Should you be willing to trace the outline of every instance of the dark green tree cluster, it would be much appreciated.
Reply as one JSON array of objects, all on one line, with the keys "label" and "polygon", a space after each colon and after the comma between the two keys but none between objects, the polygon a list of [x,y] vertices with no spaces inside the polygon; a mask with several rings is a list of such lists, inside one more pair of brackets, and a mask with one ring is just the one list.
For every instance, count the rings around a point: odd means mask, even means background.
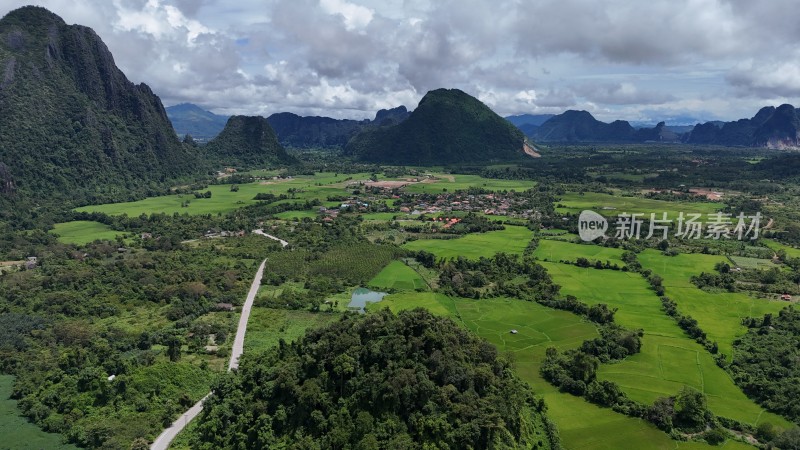
[{"label": "dark green tree cluster", "polygon": [[421,309],[394,314],[386,310],[364,316],[349,315],[326,328],[310,332],[292,344],[282,343],[272,351],[255,357],[245,356],[238,372],[228,375],[218,382],[202,413],[197,441],[191,446],[198,449],[299,448],[313,449],[334,448],[377,449],[381,448],[432,449],[552,448],[546,429],[542,402],[534,397],[526,384],[514,376],[508,363],[498,358],[497,350],[490,344],[475,337],[448,319],[436,317]]},{"label": "dark green tree cluster", "polygon": [[23,414],[45,430],[62,433],[69,441],[92,448],[127,449],[135,438],[151,439],[153,434],[208,391],[214,373],[206,366],[182,358],[188,350],[196,359],[205,355],[210,336],[214,335],[216,344],[224,344],[235,328],[235,317],[229,312],[214,312],[216,303],[241,303],[254,269],[251,265],[236,262],[236,257],[267,240],[260,237],[243,248],[234,240],[229,240],[227,253],[203,243],[194,249],[175,248],[168,251],[130,250],[120,253],[115,245],[100,242],[88,245],[81,252],[70,246],[57,245],[40,254],[37,268],[5,273],[0,276],[0,370],[16,375],[13,393]]},{"label": "dark green tree cluster", "polygon": [[747,395],[753,398],[768,409],[776,412],[800,424],[800,362],[800,311],[791,306],[784,309],[776,316],[769,314],[759,320],[751,320],[745,323],[749,326],[748,332],[734,342],[734,357],[730,369],[734,379]]}]

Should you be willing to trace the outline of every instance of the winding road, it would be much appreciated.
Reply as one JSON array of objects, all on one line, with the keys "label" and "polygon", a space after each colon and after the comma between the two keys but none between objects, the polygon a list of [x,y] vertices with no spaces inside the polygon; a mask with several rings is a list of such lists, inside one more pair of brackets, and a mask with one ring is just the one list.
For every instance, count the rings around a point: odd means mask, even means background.
[{"label": "winding road", "polygon": [[[256,273],[252,283],[245,302],[242,308],[236,334],[234,341],[228,366],[228,371],[238,368],[239,359],[244,350],[244,340],[247,324],[254,300],[260,286],[266,261],[266,258],[260,265]],[[173,440],[202,410],[203,402],[212,394],[210,392],[183,414],[158,436],[151,446],[150,450],[167,450]],[[288,243],[280,239],[255,230],[254,233],[263,235],[278,241],[285,247]]]}]

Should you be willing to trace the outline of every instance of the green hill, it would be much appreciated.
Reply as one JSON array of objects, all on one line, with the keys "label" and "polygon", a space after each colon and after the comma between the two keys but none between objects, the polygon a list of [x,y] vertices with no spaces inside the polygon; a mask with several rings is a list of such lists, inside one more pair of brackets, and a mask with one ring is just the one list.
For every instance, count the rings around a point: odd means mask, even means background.
[{"label": "green hill", "polygon": [[348,143],[345,152],[363,161],[394,164],[433,165],[459,163],[473,163],[493,161],[504,161],[523,158],[524,135],[515,127],[475,98],[457,89],[437,89],[426,94],[420,102],[418,108],[404,121],[397,125],[367,129],[357,135]]},{"label": "green hill", "polygon": [[81,203],[101,203],[133,198],[149,192],[166,181],[198,170],[200,161],[192,148],[180,144],[159,99],[146,84],[135,85],[117,68],[107,47],[92,29],[76,25],[68,25],[58,16],[41,7],[28,6],[10,12],[0,20],[0,140],[0,177],[2,181],[2,203],[14,197]]},{"label": "green hill", "polygon": [[197,449],[248,448],[457,449],[482,449],[551,448],[541,402],[534,397],[527,385],[515,376],[507,363],[498,358],[498,350],[488,342],[474,336],[449,319],[434,316],[426,310],[418,309],[394,314],[385,309],[365,316],[346,316],[328,327],[310,332],[292,344],[283,343],[268,352],[244,358],[239,370],[222,378],[214,388],[214,395],[205,403],[198,427],[199,431],[191,447]]},{"label": "green hill", "polygon": [[258,116],[231,116],[221,133],[205,146],[205,150],[210,158],[223,164],[236,166],[240,165],[252,167],[256,166],[290,164],[296,162],[294,158],[288,155],[277,139],[275,132],[265,118]]}]

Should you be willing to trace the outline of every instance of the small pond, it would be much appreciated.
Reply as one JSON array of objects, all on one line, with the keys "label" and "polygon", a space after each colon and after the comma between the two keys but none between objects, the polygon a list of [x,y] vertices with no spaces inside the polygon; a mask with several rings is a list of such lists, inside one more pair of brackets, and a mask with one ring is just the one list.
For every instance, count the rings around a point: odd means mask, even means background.
[{"label": "small pond", "polygon": [[367,303],[373,303],[380,302],[387,293],[373,291],[366,288],[356,288],[351,295],[351,300],[347,307],[350,309],[357,310],[361,313],[364,313],[364,309]]}]

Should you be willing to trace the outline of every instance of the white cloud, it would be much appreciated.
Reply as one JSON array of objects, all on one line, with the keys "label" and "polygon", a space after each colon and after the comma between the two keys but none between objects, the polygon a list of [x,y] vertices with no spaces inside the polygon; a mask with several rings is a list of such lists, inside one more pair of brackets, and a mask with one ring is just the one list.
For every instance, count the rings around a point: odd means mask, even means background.
[{"label": "white cloud", "polygon": [[[479,97],[500,113],[557,113],[567,109],[586,109],[605,119],[632,119],[659,114],[693,114],[711,118],[733,119],[751,116],[761,106],[779,101],[800,104],[800,54],[796,49],[800,31],[793,14],[795,0],[776,0],[764,3],[741,0],[652,0],[648,2],[576,0],[495,0],[404,0],[398,3],[373,0],[237,0],[41,0],[41,4],[70,22],[93,27],[112,51],[119,66],[133,82],[147,82],[166,104],[188,101],[236,113],[270,113],[284,110],[352,118],[372,117],[375,110],[404,104],[412,109],[428,89],[454,86]],[[0,13],[27,4],[31,0],[0,0]]]}]

